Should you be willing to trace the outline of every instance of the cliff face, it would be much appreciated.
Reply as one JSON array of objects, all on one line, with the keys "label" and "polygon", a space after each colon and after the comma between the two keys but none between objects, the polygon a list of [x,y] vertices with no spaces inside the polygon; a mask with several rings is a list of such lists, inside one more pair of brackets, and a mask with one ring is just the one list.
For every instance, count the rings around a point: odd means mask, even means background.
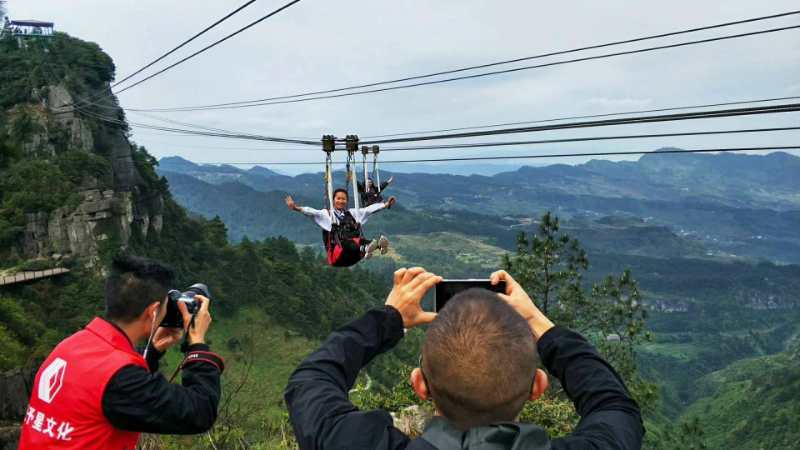
[{"label": "cliff face", "polygon": [[[57,131],[66,133],[68,144],[73,150],[107,155],[111,163],[111,185],[106,186],[94,177],[88,175],[77,193],[79,200],[78,206],[64,206],[49,212],[26,212],[26,223],[22,247],[22,255],[27,259],[46,258],[59,259],[67,257],[85,259],[91,264],[97,260],[101,246],[105,243],[114,247],[127,245],[134,230],[144,236],[151,232],[160,233],[163,223],[162,215],[163,199],[160,195],[151,196],[141,195],[149,190],[145,180],[138,171],[133,159],[133,148],[122,129],[97,121],[90,124],[88,119],[80,117],[72,108],[59,105],[73,105],[74,99],[63,85],[47,87],[48,95],[42,105],[47,112],[44,119],[52,119],[47,127],[41,124],[42,132],[32,135],[30,141],[25,146],[31,156],[58,153],[61,149],[50,147],[47,133]],[[103,143],[106,148],[98,148]]]},{"label": "cliff face", "polygon": [[[142,174],[136,162],[137,148],[128,140],[126,126],[102,120],[98,117],[119,119],[124,117],[114,98],[108,95],[108,81],[80,96],[72,94],[65,81],[49,78],[54,84],[33,88],[28,103],[14,105],[5,109],[6,122],[13,122],[16,117],[23,114],[32,123],[19,146],[25,159],[51,160],[66,152],[80,152],[102,161],[110,173],[100,176],[89,171],[78,175],[78,182],[71,188],[70,201],[53,209],[24,208],[24,231],[19,233],[5,253],[23,259],[78,259],[90,266],[96,264],[105,246],[110,250],[126,247],[135,233],[143,237],[151,233],[160,233],[163,223],[164,196],[153,185],[153,179]],[[85,97],[99,98],[91,108],[81,107],[77,110],[71,105]],[[50,182],[56,184],[61,182],[55,175]]]}]

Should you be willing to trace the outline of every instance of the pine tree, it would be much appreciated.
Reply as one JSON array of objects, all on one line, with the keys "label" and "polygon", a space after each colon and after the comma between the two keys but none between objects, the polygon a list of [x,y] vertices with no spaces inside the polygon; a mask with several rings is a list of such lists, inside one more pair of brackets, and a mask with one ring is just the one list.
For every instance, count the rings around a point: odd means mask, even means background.
[{"label": "pine tree", "polygon": [[[522,232],[518,237],[518,249],[516,254],[504,256],[502,265],[525,289],[539,308],[557,324],[579,331],[592,341],[626,381],[629,389],[643,407],[653,407],[657,400],[657,389],[655,384],[643,380],[639,373],[635,352],[638,345],[651,338],[644,324],[647,316],[637,284],[629,270],[617,276],[608,276],[587,291],[582,278],[589,266],[587,254],[576,239],[561,231],[558,218],[547,211],[542,217],[537,231],[529,236]],[[525,411],[533,421],[541,419],[529,406]]]}]

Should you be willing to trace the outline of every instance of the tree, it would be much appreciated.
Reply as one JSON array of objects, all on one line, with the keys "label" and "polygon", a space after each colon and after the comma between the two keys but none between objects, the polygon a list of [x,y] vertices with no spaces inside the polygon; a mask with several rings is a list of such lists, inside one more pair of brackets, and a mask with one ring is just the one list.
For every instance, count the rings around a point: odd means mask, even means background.
[{"label": "tree", "polygon": [[537,233],[529,237],[523,232],[518,235],[517,252],[514,256],[505,255],[502,264],[503,268],[513,275],[518,282],[522,285],[545,315],[552,318],[554,322],[569,326],[575,326],[575,315],[587,301],[581,286],[583,272],[588,269],[588,261],[586,253],[580,246],[578,241],[570,236],[559,231],[559,219],[548,212],[542,216]]},{"label": "tree", "polygon": [[[650,333],[646,330],[645,321],[647,316],[636,281],[628,270],[617,276],[608,276],[593,286],[587,293],[583,281],[583,276],[589,265],[588,256],[577,240],[560,230],[558,218],[547,212],[541,218],[537,232],[528,237],[524,232],[519,234],[517,254],[504,256],[502,265],[526,290],[540,309],[557,324],[579,331],[593,341],[598,348],[625,380],[631,393],[643,407],[653,407],[657,399],[656,385],[641,379],[636,362],[636,347],[644,341],[650,339]],[[543,417],[527,406],[523,416],[535,421]]]}]

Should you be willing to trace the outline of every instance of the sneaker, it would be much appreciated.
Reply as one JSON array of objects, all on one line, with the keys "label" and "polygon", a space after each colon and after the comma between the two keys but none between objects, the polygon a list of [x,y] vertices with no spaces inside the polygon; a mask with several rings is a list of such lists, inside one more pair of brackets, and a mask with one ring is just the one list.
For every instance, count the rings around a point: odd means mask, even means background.
[{"label": "sneaker", "polygon": [[369,258],[373,255],[374,251],[380,248],[379,245],[379,240],[372,240],[367,246],[365,250],[365,254],[364,259],[368,259]]},{"label": "sneaker", "polygon": [[383,256],[384,255],[388,252],[389,246],[389,242],[387,238],[381,235],[377,241],[380,252]]}]

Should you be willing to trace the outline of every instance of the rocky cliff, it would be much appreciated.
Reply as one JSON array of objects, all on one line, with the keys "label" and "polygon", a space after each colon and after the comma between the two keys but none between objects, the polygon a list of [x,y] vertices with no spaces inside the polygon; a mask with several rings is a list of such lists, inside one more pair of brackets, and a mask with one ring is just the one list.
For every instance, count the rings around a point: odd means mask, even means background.
[{"label": "rocky cliff", "polygon": [[[93,172],[89,167],[78,167],[72,175],[73,180],[64,196],[70,200],[63,204],[53,204],[51,208],[38,205],[16,205],[20,231],[7,241],[5,250],[0,241],[0,254],[16,260],[46,259],[53,260],[76,259],[90,266],[96,264],[103,251],[126,247],[134,235],[145,237],[151,233],[159,233],[163,225],[164,194],[153,182],[158,179],[141,172],[150,168],[137,163],[139,148],[129,141],[123,113],[110,93],[110,78],[98,80],[75,80],[77,71],[69,69],[80,61],[62,62],[67,51],[76,47],[93,45],[61,35],[62,45],[54,45],[41,54],[30,48],[26,50],[31,58],[41,58],[40,64],[56,66],[45,70],[38,84],[26,86],[25,102],[8,105],[0,111],[5,117],[6,128],[0,137],[16,142],[21,150],[19,161],[56,161],[57,167],[63,160],[74,161],[89,158],[101,168]],[[58,172],[54,171],[49,183],[64,188]],[[0,200],[14,196],[15,192],[0,193]],[[9,189],[26,190],[25,184],[21,183]],[[0,213],[10,211],[0,203]]]}]

